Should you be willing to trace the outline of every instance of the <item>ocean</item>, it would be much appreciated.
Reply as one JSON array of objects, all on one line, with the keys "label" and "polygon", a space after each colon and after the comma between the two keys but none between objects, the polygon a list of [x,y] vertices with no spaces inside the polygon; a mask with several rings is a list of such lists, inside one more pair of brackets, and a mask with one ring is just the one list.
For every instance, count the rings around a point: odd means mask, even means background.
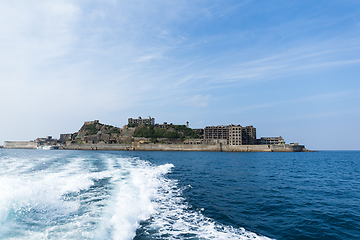
[{"label": "ocean", "polygon": [[164,239],[260,239],[360,239],[360,151],[338,151],[283,153],[182,152],[135,152],[115,151],[23,150],[0,149],[0,239],[37,239],[111,239],[122,240],[133,239],[137,240]]}]

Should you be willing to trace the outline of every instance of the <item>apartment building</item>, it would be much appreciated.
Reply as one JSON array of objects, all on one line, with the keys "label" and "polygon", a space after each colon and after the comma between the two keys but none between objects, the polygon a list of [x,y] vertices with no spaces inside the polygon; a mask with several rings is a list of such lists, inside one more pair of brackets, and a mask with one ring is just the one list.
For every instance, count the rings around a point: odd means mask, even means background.
[{"label": "apartment building", "polygon": [[240,125],[231,125],[227,128],[229,128],[229,145],[252,145],[256,144],[256,128],[252,127],[254,126],[249,126],[243,127]]},{"label": "apartment building", "polygon": [[285,145],[285,143],[284,139],[280,136],[278,137],[262,137],[259,139],[257,140],[259,140],[259,144],[264,145]]},{"label": "apartment building", "polygon": [[144,124],[155,125],[155,118],[151,118],[149,115],[148,118],[142,119],[139,115],[138,119],[128,118],[128,124],[140,124],[138,125]]},{"label": "apartment building", "polygon": [[223,125],[219,126],[211,126],[205,127],[204,132],[204,138],[205,140],[212,139],[226,139],[230,145],[252,145],[256,144],[256,130],[253,126],[249,126],[243,127],[240,125]]},{"label": "apartment building", "polygon": [[255,128],[252,126],[245,126],[247,127],[243,127],[242,132],[242,137],[243,145],[252,145],[256,144],[256,128]]},{"label": "apartment building", "polygon": [[211,126],[205,127],[204,132],[204,139],[224,139],[228,140],[229,138],[229,126],[225,126],[221,125],[222,126]]}]

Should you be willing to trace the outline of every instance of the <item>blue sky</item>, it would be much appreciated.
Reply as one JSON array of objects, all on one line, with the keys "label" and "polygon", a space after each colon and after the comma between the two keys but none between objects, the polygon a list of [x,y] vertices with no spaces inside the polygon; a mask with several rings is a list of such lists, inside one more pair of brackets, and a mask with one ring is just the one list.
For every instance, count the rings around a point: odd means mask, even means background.
[{"label": "blue sky", "polygon": [[188,120],[192,128],[231,124],[252,125],[257,128],[257,136],[282,136],[287,143],[298,142],[310,149],[360,149],[360,48],[360,2],[355,0],[341,1],[334,0],[302,1],[192,1],[155,1],[79,0],[69,1],[16,0],[0,2],[0,99],[1,103],[0,144],[6,140],[29,140],[50,135],[58,139],[60,133],[76,132],[84,121],[98,119],[102,122],[117,126],[125,126],[128,117],[155,117],[156,122],[171,122],[182,125]]}]

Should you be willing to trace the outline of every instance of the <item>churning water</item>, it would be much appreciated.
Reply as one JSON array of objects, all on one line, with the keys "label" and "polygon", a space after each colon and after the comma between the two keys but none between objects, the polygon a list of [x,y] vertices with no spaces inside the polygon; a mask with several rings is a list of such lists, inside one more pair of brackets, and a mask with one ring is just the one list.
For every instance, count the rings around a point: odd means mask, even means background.
[{"label": "churning water", "polygon": [[287,153],[220,153],[198,152],[122,152],[14,150],[0,149],[0,239],[199,239],[360,239],[360,156],[359,152]]}]

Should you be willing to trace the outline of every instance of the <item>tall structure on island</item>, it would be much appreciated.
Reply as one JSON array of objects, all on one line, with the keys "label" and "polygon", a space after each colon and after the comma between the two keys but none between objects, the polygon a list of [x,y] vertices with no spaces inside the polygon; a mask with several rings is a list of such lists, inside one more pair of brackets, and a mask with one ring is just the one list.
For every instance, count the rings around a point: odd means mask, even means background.
[{"label": "tall structure on island", "polygon": [[142,119],[139,115],[138,119],[128,118],[128,124],[140,124],[138,125],[144,124],[155,125],[155,118],[151,118],[149,115],[148,118],[144,119]]},{"label": "tall structure on island", "polygon": [[234,126],[236,125],[230,125],[229,128],[229,145],[252,145],[256,144],[256,128],[252,127],[254,126],[249,126],[243,127],[240,125]]},{"label": "tall structure on island", "polygon": [[257,143],[256,136],[256,130],[253,126],[249,126],[243,127],[240,125],[223,125],[219,126],[211,126],[205,127],[204,132],[204,138],[205,140],[212,139],[225,139],[228,141],[229,145],[253,145]]},{"label": "tall structure on island", "polygon": [[219,126],[209,126],[204,128],[204,138],[205,140],[214,139],[227,139],[228,141],[229,135],[229,126],[221,125]]}]

